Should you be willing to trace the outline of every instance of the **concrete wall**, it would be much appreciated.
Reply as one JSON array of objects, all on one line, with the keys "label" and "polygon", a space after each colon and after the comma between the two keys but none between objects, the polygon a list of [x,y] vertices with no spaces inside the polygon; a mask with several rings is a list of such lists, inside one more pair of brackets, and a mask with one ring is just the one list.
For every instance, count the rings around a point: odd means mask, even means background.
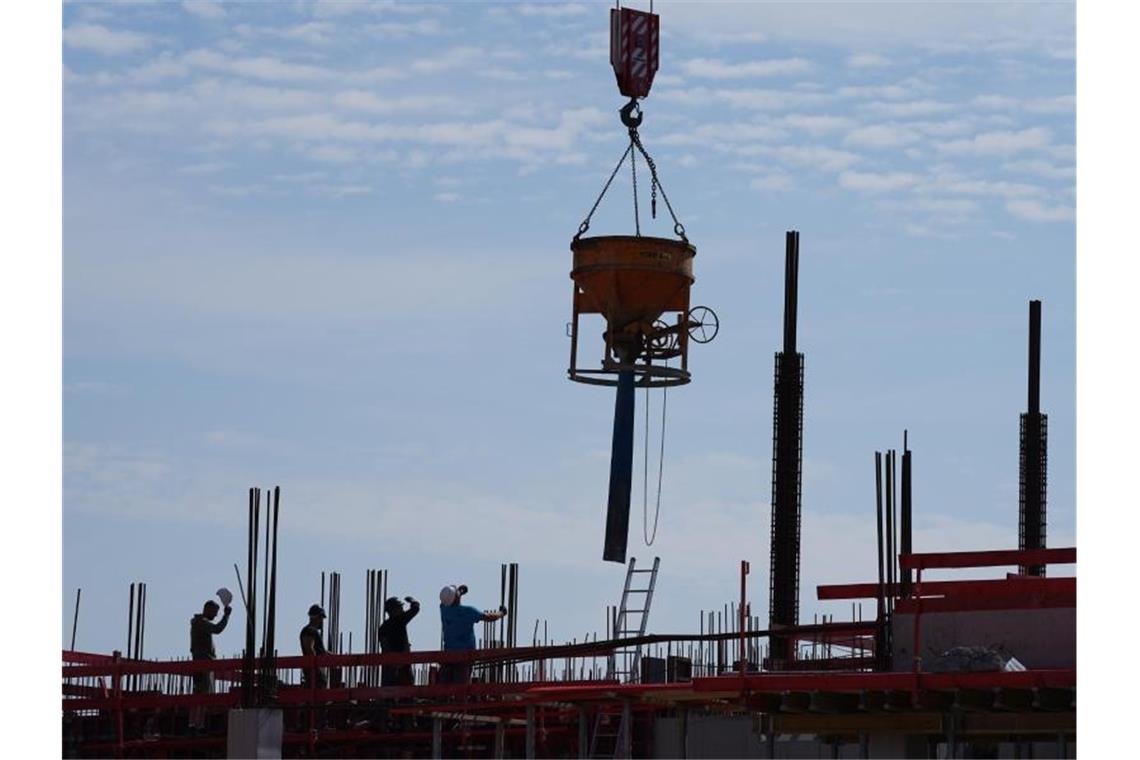
[{"label": "concrete wall", "polygon": [[[757,720],[747,716],[726,716],[691,714],[688,719],[687,742],[682,746],[682,719],[678,717],[659,718],[655,720],[653,758],[782,758],[862,758],[861,747],[857,742],[841,743],[836,746],[810,735],[776,737],[774,749],[769,745],[767,738],[756,731]],[[965,742],[959,743],[958,758],[1076,758],[1075,742],[1060,743],[1054,740],[1024,743],[1019,747],[1009,741],[974,745]],[[911,758],[950,758],[948,745],[944,742],[928,743],[926,736],[909,737],[892,734],[869,735],[867,757],[884,759]]]},{"label": "concrete wall", "polygon": [[[920,645],[924,666],[941,653],[958,646],[979,646],[997,648],[1014,657],[1027,668],[1061,668],[1076,667],[1076,608],[1049,608],[1042,609],[997,610],[923,613],[920,622]],[[893,666],[895,670],[910,670],[913,665],[914,614],[896,613],[894,620]]]}]

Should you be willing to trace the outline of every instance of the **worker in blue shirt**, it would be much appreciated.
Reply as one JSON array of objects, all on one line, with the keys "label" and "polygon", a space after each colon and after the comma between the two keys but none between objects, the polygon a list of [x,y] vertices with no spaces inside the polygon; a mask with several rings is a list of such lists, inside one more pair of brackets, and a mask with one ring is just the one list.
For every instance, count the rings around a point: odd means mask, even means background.
[{"label": "worker in blue shirt", "polygon": [[[497,621],[507,615],[507,609],[502,606],[496,611],[483,611],[471,606],[461,604],[462,597],[468,590],[466,585],[449,585],[440,590],[440,609],[444,651],[470,651],[476,648],[474,625],[479,622]],[[470,663],[446,663],[441,665],[437,682],[443,684],[464,684],[470,682]]]}]

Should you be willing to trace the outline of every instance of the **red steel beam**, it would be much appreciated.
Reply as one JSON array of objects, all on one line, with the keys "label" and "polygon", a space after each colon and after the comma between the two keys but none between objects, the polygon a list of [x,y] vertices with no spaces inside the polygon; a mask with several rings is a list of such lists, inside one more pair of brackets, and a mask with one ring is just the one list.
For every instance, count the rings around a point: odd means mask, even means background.
[{"label": "red steel beam", "polygon": [[[924,581],[922,585],[923,597],[956,596],[971,595],[991,596],[1005,593],[1035,593],[1043,591],[1050,593],[1076,593],[1076,577],[1059,577],[1045,578],[1018,575],[1011,578],[972,580]],[[824,600],[872,599],[877,597],[878,587],[877,583],[857,583],[853,584],[833,584],[817,586],[817,599]],[[901,591],[901,584],[889,584],[886,593],[898,595]]]},{"label": "red steel beam", "polygon": [[899,555],[899,563],[903,569],[963,568],[1055,564],[1076,564],[1076,547],[1028,550],[995,550],[962,552],[916,553]]}]

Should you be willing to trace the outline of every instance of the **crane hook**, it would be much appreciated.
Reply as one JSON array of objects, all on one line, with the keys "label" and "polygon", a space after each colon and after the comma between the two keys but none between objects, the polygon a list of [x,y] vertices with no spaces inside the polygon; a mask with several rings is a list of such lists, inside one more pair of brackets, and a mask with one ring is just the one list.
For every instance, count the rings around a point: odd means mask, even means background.
[{"label": "crane hook", "polygon": [[619,110],[622,123],[629,129],[637,129],[640,125],[643,119],[643,114],[638,103],[636,98],[631,98],[629,102]]}]

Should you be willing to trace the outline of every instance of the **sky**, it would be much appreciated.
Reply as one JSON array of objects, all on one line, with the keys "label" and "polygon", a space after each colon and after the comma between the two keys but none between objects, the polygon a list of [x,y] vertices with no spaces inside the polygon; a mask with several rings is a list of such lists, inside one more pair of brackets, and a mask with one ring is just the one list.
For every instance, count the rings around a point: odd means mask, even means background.
[{"label": "sky", "polygon": [[[625,569],[601,560],[613,392],[567,381],[570,240],[628,142],[608,54],[607,4],[204,3],[156,4],[69,3],[63,7],[63,641],[69,643],[75,588],[83,588],[76,648],[104,652],[125,644],[129,583],[148,583],[147,656],[186,656],[188,618],[244,564],[247,488],[282,486],[278,639],[290,647],[320,589],[321,571],[343,573],[342,629],[361,633],[366,568],[388,568],[391,591],[429,604],[411,631],[413,646],[432,649],[439,638],[434,602],[441,584],[467,582],[475,606],[496,606],[500,562],[520,563],[519,638],[529,641],[536,618],[560,641],[603,630],[605,607],[618,601]],[[638,471],[629,554],[662,562],[649,627],[653,632],[695,632],[700,609],[717,609],[737,596],[739,560],[750,560],[753,613],[766,618],[773,356],[781,342],[784,230],[800,230],[799,348],[806,354],[801,615],[851,616],[849,604],[816,602],[814,585],[875,578],[873,452],[909,443],[914,451],[915,551],[1017,547],[1018,417],[1025,407],[1028,300],[1043,300],[1042,408],[1049,416],[1048,545],[1075,544],[1075,46],[1073,4],[693,4],[661,2],[661,62],[640,132],[697,253],[692,301],[715,308],[722,326],[716,341],[691,351],[692,384],[669,392],[657,540],[645,547]],[[629,234],[633,226],[629,177],[621,174],[594,217],[590,234]],[[650,396],[650,522],[653,518],[661,395]],[[221,654],[241,649],[240,625],[218,637]],[[645,222],[643,233],[669,236],[668,216]],[[639,393],[636,463],[641,463],[645,402]]]}]

